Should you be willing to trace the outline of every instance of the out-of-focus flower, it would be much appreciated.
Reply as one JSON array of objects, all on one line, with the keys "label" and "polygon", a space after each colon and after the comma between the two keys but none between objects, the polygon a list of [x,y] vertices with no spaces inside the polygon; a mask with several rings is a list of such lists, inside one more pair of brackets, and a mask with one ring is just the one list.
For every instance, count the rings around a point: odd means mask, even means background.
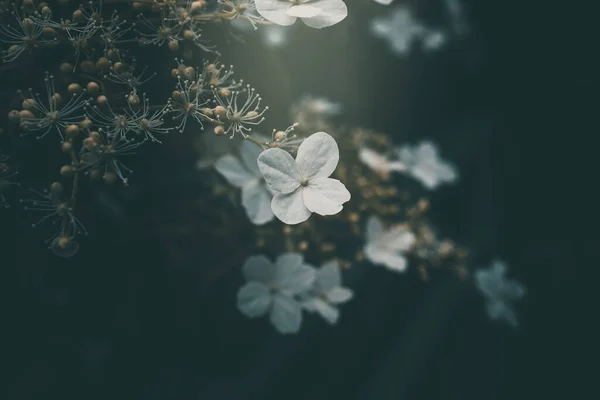
[{"label": "out-of-focus flower", "polygon": [[436,146],[431,142],[425,141],[414,147],[408,146],[404,146],[397,149],[400,162],[406,165],[408,174],[422,183],[428,189],[433,190],[443,183],[452,183],[458,179],[458,174],[455,168],[449,163],[443,161],[439,155]]},{"label": "out-of-focus flower", "polygon": [[364,247],[364,253],[367,260],[377,265],[382,265],[394,271],[403,272],[407,266],[407,261],[403,254],[412,248],[416,240],[414,233],[402,228],[385,229],[381,220],[377,216],[372,216],[367,220],[366,231],[366,243]]},{"label": "out-of-focus flower", "polygon": [[304,23],[310,27],[318,29],[331,26],[345,19],[348,13],[345,3],[341,0],[255,0],[257,10],[264,18],[278,25],[287,26],[294,24],[297,18],[301,18]]},{"label": "out-of-focus flower", "polygon": [[203,170],[208,169],[213,167],[218,159],[222,156],[230,153],[233,149],[233,145],[235,142],[216,135],[211,132],[203,131],[195,138],[194,145],[200,157],[196,165],[198,169]]},{"label": "out-of-focus flower", "polygon": [[394,171],[398,172],[406,170],[406,166],[402,163],[397,161],[390,161],[385,155],[378,153],[374,150],[362,147],[359,151],[359,158],[361,162],[362,162],[385,179],[389,178],[389,173]]},{"label": "out-of-focus flower", "polygon": [[330,116],[339,115],[342,111],[342,106],[339,102],[334,102],[326,98],[322,97],[316,97],[308,95],[303,97],[300,101],[301,106],[305,106],[306,110],[312,113],[321,115]]},{"label": "out-of-focus flower", "polygon": [[399,6],[394,9],[390,15],[374,18],[371,22],[371,29],[374,35],[382,38],[388,41],[393,52],[400,55],[409,52],[415,40],[418,39],[422,41],[425,49],[430,50],[435,50],[445,43],[446,38],[443,32],[431,29],[415,20],[410,10],[403,6]]},{"label": "out-of-focus flower", "polygon": [[336,142],[330,135],[324,132],[318,132],[305,139],[299,147],[295,161],[288,152],[277,148],[273,148],[263,151],[258,158],[258,165],[269,186],[276,192],[271,203],[274,214],[283,222],[287,224],[296,224],[306,221],[313,212],[322,215],[331,215],[336,214],[342,210],[342,204],[350,200],[351,196],[343,183],[335,179],[327,178],[334,172],[339,160],[339,150]]},{"label": "out-of-focus flower", "polygon": [[313,288],[306,298],[302,303],[304,308],[311,312],[318,312],[329,324],[335,324],[339,318],[339,311],[336,306],[347,302],[352,299],[354,293],[350,289],[342,286],[340,270],[337,261],[330,261],[322,266],[316,273],[316,279]]},{"label": "out-of-focus flower", "polygon": [[282,27],[277,25],[267,25],[260,28],[259,31],[263,42],[269,47],[273,48],[277,48],[281,47],[287,43],[288,37],[288,29]]},{"label": "out-of-focus flower", "polygon": [[257,145],[243,140],[240,145],[240,156],[241,160],[230,154],[225,155],[219,158],[215,164],[215,168],[220,174],[224,176],[231,185],[241,189],[242,204],[250,221],[256,225],[262,225],[272,220],[274,216],[271,206],[272,194],[263,177],[258,167],[257,160],[261,150]]},{"label": "out-of-focus flower", "polygon": [[247,259],[242,269],[247,282],[237,293],[237,308],[249,318],[259,317],[269,313],[270,320],[274,327],[281,333],[295,333],[299,331],[302,320],[302,304],[293,296],[309,291],[315,281],[315,270],[304,263],[302,255],[297,253],[286,253],[279,256],[274,265],[264,256],[252,256]]},{"label": "out-of-focus flower", "polygon": [[392,3],[394,1],[392,0],[373,0],[377,3],[383,5],[388,5]]},{"label": "out-of-focus flower", "polygon": [[526,292],[525,288],[521,283],[506,279],[507,267],[505,263],[499,260],[494,260],[488,269],[480,269],[474,273],[475,284],[478,289],[486,299],[486,310],[489,317],[494,320],[501,319],[505,320],[514,327],[518,327],[518,320],[512,308],[512,303],[524,296]]}]

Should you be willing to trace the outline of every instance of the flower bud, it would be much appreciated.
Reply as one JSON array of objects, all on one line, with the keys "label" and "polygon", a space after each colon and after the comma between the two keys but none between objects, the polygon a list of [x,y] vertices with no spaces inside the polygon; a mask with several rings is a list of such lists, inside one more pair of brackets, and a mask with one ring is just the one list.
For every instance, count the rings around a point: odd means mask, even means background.
[{"label": "flower bud", "polygon": [[170,51],[174,52],[178,51],[179,47],[179,43],[177,41],[173,40],[168,42],[168,47]]},{"label": "flower bud", "polygon": [[214,134],[217,136],[222,136],[225,132],[225,130],[222,125],[218,125],[214,127]]},{"label": "flower bud", "polygon": [[95,71],[95,63],[89,60],[84,60],[86,61],[81,62],[80,66],[81,66],[82,71],[86,73],[91,73]]},{"label": "flower bud", "polygon": [[116,182],[117,178],[117,174],[111,171],[107,171],[102,177],[103,181],[107,184],[113,184]]},{"label": "flower bud", "polygon": [[62,73],[71,73],[73,70],[73,65],[67,62],[65,62],[61,64],[59,68]]},{"label": "flower bud", "polygon": [[26,98],[28,99],[23,100],[22,104],[22,108],[26,110],[34,110],[37,103],[34,99],[30,98]]},{"label": "flower bud", "polygon": [[69,177],[72,175],[73,175],[73,167],[70,165],[63,165],[60,170],[60,173],[62,176]]},{"label": "flower bud", "polygon": [[77,94],[81,92],[82,91],[82,87],[78,84],[76,83],[72,83],[68,85],[68,89],[67,89],[70,94]]},{"label": "flower bud", "polygon": [[231,95],[231,90],[227,88],[219,88],[217,92],[220,96],[227,97]]},{"label": "flower bud", "polygon": [[73,148],[73,146],[71,142],[70,141],[66,141],[61,144],[61,150],[65,153],[69,153]]},{"label": "flower bud", "polygon": [[69,138],[73,138],[77,136],[80,132],[79,126],[77,125],[71,124],[73,125],[68,125],[65,130],[66,136]]},{"label": "flower bud", "polygon": [[9,120],[13,122],[19,122],[20,120],[20,114],[18,110],[11,110],[8,115]]},{"label": "flower bud", "polygon": [[105,70],[110,68],[111,64],[111,63],[108,58],[104,57],[101,57],[97,60],[96,64],[96,68],[99,70]]},{"label": "flower bud", "polygon": [[224,107],[219,105],[220,106],[216,106],[213,110],[214,115],[218,117],[218,118],[222,118],[226,116],[227,115],[227,111]]}]

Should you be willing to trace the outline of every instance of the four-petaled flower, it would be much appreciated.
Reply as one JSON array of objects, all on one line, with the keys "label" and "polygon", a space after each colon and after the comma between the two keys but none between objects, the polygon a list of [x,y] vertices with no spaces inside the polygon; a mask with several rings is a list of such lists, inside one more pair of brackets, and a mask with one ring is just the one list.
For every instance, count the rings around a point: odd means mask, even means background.
[{"label": "four-petaled flower", "polygon": [[348,13],[346,5],[342,0],[256,0],[255,2],[257,11],[266,19],[276,24],[286,26],[293,25],[297,18],[301,18],[304,23],[310,27],[318,29],[331,26],[345,19]]},{"label": "four-petaled flower", "polygon": [[408,174],[422,183],[427,188],[432,190],[443,183],[451,183],[458,179],[458,174],[455,168],[449,163],[445,162],[441,159],[435,146],[432,142],[425,141],[414,147],[406,146],[397,149],[400,162],[406,165]]},{"label": "four-petaled flower", "polygon": [[304,140],[298,149],[295,161],[288,152],[277,148],[273,148],[263,151],[258,158],[258,165],[268,185],[276,192],[271,203],[272,209],[276,217],[286,224],[296,224],[306,221],[313,212],[322,215],[335,215],[343,209],[342,204],[350,200],[351,195],[343,183],[335,179],[327,178],[334,172],[339,160],[339,150],[336,142],[330,135],[324,132],[317,132]]},{"label": "four-petaled flower", "polygon": [[274,216],[271,206],[272,194],[264,179],[258,167],[257,160],[261,150],[258,146],[247,141],[242,141],[240,145],[240,155],[241,161],[235,156],[228,154],[219,158],[215,164],[215,169],[226,178],[229,183],[234,186],[241,189],[241,196],[242,204],[251,222],[256,225],[262,225],[272,220]]},{"label": "four-petaled flower", "polygon": [[366,243],[364,247],[364,254],[367,259],[374,264],[382,265],[394,271],[401,272],[405,270],[407,266],[407,259],[401,254],[410,250],[413,246],[416,240],[414,233],[402,228],[385,229],[381,220],[375,216],[370,216],[367,222],[366,231]]},{"label": "four-petaled flower", "polygon": [[318,312],[329,324],[335,324],[339,318],[339,311],[336,306],[347,302],[352,299],[354,293],[350,289],[342,286],[340,269],[336,261],[330,261],[322,266],[316,273],[316,278],[313,288],[304,300],[302,304],[305,309],[311,312]]},{"label": "four-petaled flower", "polygon": [[398,161],[390,161],[386,156],[371,149],[365,148],[364,147],[359,149],[359,160],[382,177],[384,179],[389,179],[389,173],[394,171],[398,172],[406,170],[406,166],[402,163]]},{"label": "four-petaled flower", "polygon": [[286,253],[279,256],[274,265],[264,256],[252,256],[247,259],[243,267],[243,274],[248,282],[239,289],[237,296],[237,307],[244,314],[250,318],[262,316],[268,312],[271,323],[280,333],[295,333],[299,331],[302,320],[302,305],[294,296],[310,291],[315,279],[315,269],[303,263],[303,255],[296,253]]},{"label": "four-petaled flower", "polygon": [[511,308],[512,303],[525,295],[526,289],[521,283],[506,279],[505,275],[507,270],[507,265],[503,262],[498,260],[494,260],[489,268],[476,271],[474,275],[475,284],[478,289],[486,299],[486,310],[489,317],[494,320],[501,319],[505,320],[514,327],[518,327],[518,321],[514,311]]}]

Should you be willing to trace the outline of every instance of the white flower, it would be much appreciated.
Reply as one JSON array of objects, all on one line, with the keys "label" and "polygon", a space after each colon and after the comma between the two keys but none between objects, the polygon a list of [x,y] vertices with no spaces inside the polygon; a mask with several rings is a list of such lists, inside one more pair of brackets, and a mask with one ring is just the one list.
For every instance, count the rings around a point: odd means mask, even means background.
[{"label": "white flower", "polygon": [[393,229],[385,230],[381,220],[375,216],[370,216],[367,222],[366,231],[366,243],[364,249],[365,256],[368,260],[377,265],[382,265],[394,271],[401,272],[405,270],[407,266],[407,259],[401,254],[412,248],[416,240],[415,234],[405,229]]},{"label": "white flower", "polygon": [[242,204],[251,222],[256,225],[262,225],[272,220],[274,216],[271,206],[272,194],[263,177],[258,167],[257,161],[258,157],[262,150],[254,144],[247,141],[242,141],[240,145],[240,155],[241,161],[236,157],[230,154],[220,157],[215,164],[215,168],[220,174],[224,176],[231,185],[241,189],[241,196]]},{"label": "white flower", "polygon": [[268,185],[276,192],[271,203],[272,209],[276,217],[286,224],[296,224],[306,221],[313,212],[322,215],[332,215],[340,212],[343,208],[342,204],[350,200],[351,196],[345,186],[339,180],[328,178],[336,168],[339,158],[339,152],[337,144],[331,136],[324,132],[317,132],[304,140],[298,149],[295,161],[288,152],[277,148],[266,149],[258,158],[258,165]]},{"label": "white flower", "polygon": [[315,97],[308,95],[302,98],[300,102],[300,107],[305,107],[308,111],[312,113],[330,116],[339,115],[342,111],[342,106],[339,102],[334,102],[326,98],[322,97]]},{"label": "white flower", "polygon": [[308,26],[318,29],[334,25],[343,20],[347,15],[347,8],[345,4],[342,0],[255,0],[257,10],[264,18],[276,24],[286,26],[292,25],[298,17]]},{"label": "white flower", "polygon": [[303,307],[311,312],[318,312],[329,324],[335,324],[339,318],[339,311],[335,306],[348,302],[353,296],[353,292],[349,288],[341,287],[341,275],[339,267],[336,261],[330,261],[322,266],[316,273],[316,278],[313,288],[307,297],[303,302]]},{"label": "white flower", "polygon": [[432,50],[438,48],[441,44],[445,43],[445,37],[443,33],[428,28],[414,19],[410,10],[403,6],[398,6],[392,11],[391,15],[375,18],[371,22],[371,29],[373,34],[388,41],[393,52],[397,54],[403,54],[408,52],[416,39],[423,40],[425,49]]},{"label": "white flower", "polygon": [[458,174],[454,167],[450,164],[445,162],[439,157],[437,149],[434,144],[428,141],[425,141],[414,147],[406,146],[397,149],[397,151],[400,161],[405,164],[409,175],[418,180],[427,188],[432,190],[443,183],[452,183],[458,179]]},{"label": "white flower", "polygon": [[498,260],[494,260],[488,269],[481,269],[475,272],[474,277],[476,286],[486,299],[486,307],[487,313],[490,318],[495,320],[503,318],[514,327],[518,327],[518,321],[514,312],[511,307],[512,303],[525,295],[526,291],[525,287],[518,282],[505,279],[505,275],[507,268],[505,263]]},{"label": "white flower", "polygon": [[405,171],[406,167],[403,163],[396,161],[390,161],[386,156],[379,153],[371,149],[365,148],[360,148],[359,153],[359,160],[385,179],[389,178],[389,173],[395,171]]},{"label": "white flower", "polygon": [[269,313],[270,321],[280,333],[297,333],[302,321],[302,304],[293,296],[309,291],[315,281],[315,270],[311,267],[304,264],[302,255],[297,253],[286,253],[279,256],[274,265],[264,256],[252,256],[247,259],[242,269],[245,277],[248,282],[239,289],[237,296],[237,308],[249,318],[259,317]]},{"label": "white flower", "polygon": [[387,5],[391,4],[393,0],[373,0],[377,3],[383,5]]}]

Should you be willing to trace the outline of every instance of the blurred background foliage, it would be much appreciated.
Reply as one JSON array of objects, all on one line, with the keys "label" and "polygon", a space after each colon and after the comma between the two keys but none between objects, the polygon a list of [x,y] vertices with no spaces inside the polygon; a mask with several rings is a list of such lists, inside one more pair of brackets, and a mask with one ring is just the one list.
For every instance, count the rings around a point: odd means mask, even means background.
[{"label": "blurred background foliage", "polygon": [[[237,75],[257,88],[270,108],[262,131],[289,126],[289,105],[306,92],[343,102],[344,114],[337,122],[344,126],[359,126],[389,133],[397,144],[429,137],[438,143],[444,157],[460,167],[460,183],[441,189],[432,196],[432,217],[444,234],[471,248],[473,268],[498,256],[508,261],[511,273],[528,287],[528,295],[517,307],[523,325],[516,331],[487,320],[480,295],[453,277],[441,277],[426,283],[374,267],[354,285],[355,299],[344,307],[339,325],[331,328],[316,318],[308,318],[298,336],[280,336],[264,321],[248,321],[235,308],[235,293],[243,281],[238,268],[220,268],[224,257],[241,266],[253,237],[238,232],[234,241],[211,236],[210,210],[199,209],[197,199],[207,190],[197,173],[193,130],[167,138],[162,146],[145,146],[129,164],[134,171],[130,187],[91,187],[82,193],[80,215],[90,233],[77,256],[61,260],[44,248],[42,232],[30,228],[32,217],[16,206],[2,212],[1,277],[3,332],[1,359],[7,367],[2,384],[3,399],[255,399],[525,399],[560,394],[569,376],[559,366],[573,360],[574,353],[558,344],[570,334],[570,321],[578,317],[561,298],[563,287],[573,276],[567,268],[584,262],[598,245],[585,219],[586,199],[578,198],[579,207],[570,206],[574,192],[565,165],[577,162],[557,136],[567,124],[547,95],[562,88],[543,67],[545,46],[532,47],[526,5],[518,9],[501,2],[465,1],[471,34],[430,55],[415,50],[407,58],[394,56],[383,42],[369,35],[368,20],[389,10],[370,1],[348,1],[349,17],[342,23],[319,32],[296,24],[290,43],[282,49],[267,49],[251,34],[242,44],[223,27],[214,27],[222,63],[236,65]],[[58,174],[60,151],[38,144],[20,144],[14,149],[23,181],[40,188]],[[3,97],[29,85],[62,60],[39,60],[18,72],[0,69]],[[432,24],[448,24],[440,0],[411,0],[414,10]],[[173,67],[173,61],[151,48],[143,63],[163,73]],[[167,97],[172,83],[154,78],[147,91]],[[56,157],[56,171],[46,167]],[[14,106],[3,103],[3,115]]]}]

